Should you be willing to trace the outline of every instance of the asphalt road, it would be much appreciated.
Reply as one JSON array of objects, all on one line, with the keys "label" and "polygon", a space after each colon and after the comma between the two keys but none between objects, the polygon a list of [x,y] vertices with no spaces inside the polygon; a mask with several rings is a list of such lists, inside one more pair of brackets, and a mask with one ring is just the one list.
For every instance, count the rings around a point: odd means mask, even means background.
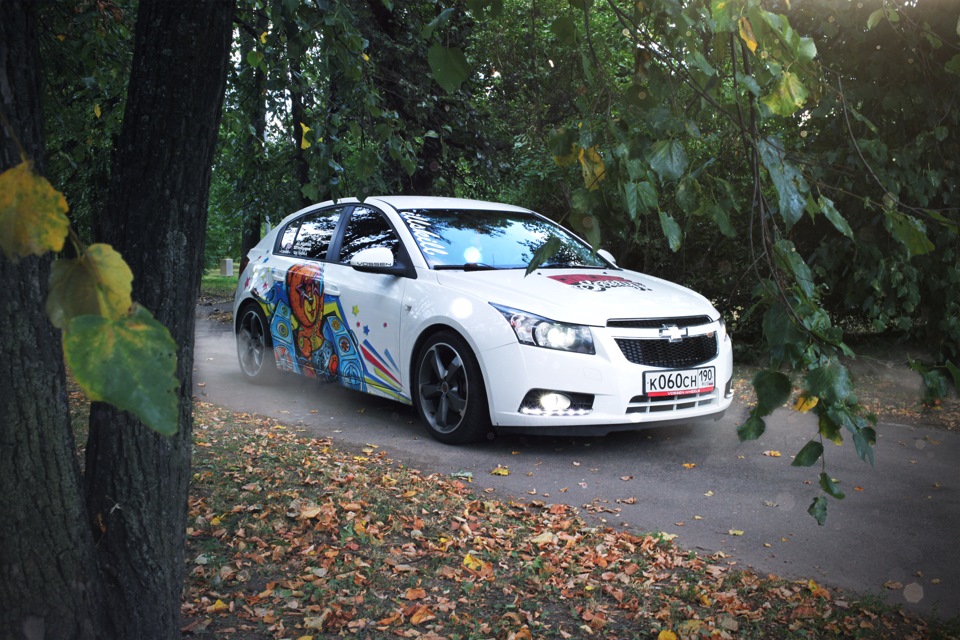
[{"label": "asphalt road", "polygon": [[[806,509],[817,494],[820,467],[792,468],[790,459],[816,432],[815,417],[782,409],[768,420],[767,433],[757,442],[739,443],[735,430],[748,410],[736,403],[721,421],[618,434],[597,438],[562,438],[508,435],[475,446],[453,447],[431,440],[411,407],[290,375],[274,386],[247,384],[239,373],[230,325],[198,318],[195,352],[195,393],[198,398],[236,411],[260,413],[304,428],[318,437],[328,437],[347,452],[374,443],[393,459],[427,473],[472,473],[474,490],[506,499],[569,504],[611,526],[676,535],[676,544],[706,554],[723,552],[726,562],[791,579],[814,579],[819,583],[873,595],[916,612],[945,619],[960,616],[960,436],[946,431],[892,424],[879,424],[875,468],[859,460],[851,443],[827,449],[828,471],[846,494],[844,501],[829,500],[827,524],[819,527]],[[497,466],[508,467],[509,476],[490,475]]]}]

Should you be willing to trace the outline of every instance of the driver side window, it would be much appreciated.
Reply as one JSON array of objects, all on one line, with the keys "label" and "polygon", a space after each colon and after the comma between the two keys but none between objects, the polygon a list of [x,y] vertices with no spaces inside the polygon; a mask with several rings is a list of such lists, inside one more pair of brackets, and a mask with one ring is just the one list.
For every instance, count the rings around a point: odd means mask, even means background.
[{"label": "driver side window", "polygon": [[397,261],[400,242],[399,238],[382,214],[378,211],[364,207],[358,207],[353,210],[343,236],[340,252],[339,261],[343,264],[349,264],[352,257],[362,250],[375,247],[385,247],[389,248]]}]

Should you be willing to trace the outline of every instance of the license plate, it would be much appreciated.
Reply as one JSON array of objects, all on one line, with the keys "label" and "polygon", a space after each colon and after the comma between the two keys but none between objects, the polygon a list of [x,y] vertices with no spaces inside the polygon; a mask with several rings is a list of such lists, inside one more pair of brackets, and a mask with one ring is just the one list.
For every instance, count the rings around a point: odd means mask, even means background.
[{"label": "license plate", "polygon": [[705,367],[696,369],[661,371],[649,371],[644,373],[643,380],[644,395],[651,397],[676,396],[710,392],[715,389],[715,367]]}]

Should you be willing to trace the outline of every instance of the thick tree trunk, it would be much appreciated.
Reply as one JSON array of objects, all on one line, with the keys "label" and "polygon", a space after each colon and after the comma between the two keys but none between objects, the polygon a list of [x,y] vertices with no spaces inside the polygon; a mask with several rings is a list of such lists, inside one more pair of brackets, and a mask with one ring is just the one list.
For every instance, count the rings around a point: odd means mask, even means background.
[{"label": "thick tree trunk", "polygon": [[[0,556],[0,639],[95,638],[100,625],[96,614],[98,597],[93,541],[81,499],[79,466],[70,425],[60,333],[49,322],[44,311],[51,256],[12,261],[0,252],[0,280],[5,286],[0,302],[0,326],[4,334],[0,344]],[[30,0],[5,0],[0,3],[0,151],[0,173],[21,161],[21,153],[33,161],[36,172],[43,174],[43,148],[35,3]]]},{"label": "thick tree trunk", "polygon": [[126,638],[179,638],[179,610],[184,574],[185,529],[192,439],[192,376],[195,306],[202,270],[210,173],[225,82],[234,7],[232,2],[171,2],[167,0],[141,0],[136,28],[134,57],[124,121],[114,158],[102,238],[120,252],[134,272],[134,299],[143,304],[168,328],[178,345],[179,433],[171,439],[155,434],[130,415],[99,403],[91,409],[91,429],[87,452],[87,504],[92,521],[104,527],[98,548],[110,612],[110,624],[103,637]]}]

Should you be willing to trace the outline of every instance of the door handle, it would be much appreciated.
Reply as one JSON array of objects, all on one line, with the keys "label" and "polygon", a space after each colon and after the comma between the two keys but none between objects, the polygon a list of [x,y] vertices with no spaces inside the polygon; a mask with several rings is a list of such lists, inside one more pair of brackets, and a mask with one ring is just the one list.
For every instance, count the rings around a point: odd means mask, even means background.
[{"label": "door handle", "polygon": [[340,294],[340,290],[338,286],[332,284],[328,284],[324,283],[324,295],[339,296]]}]

